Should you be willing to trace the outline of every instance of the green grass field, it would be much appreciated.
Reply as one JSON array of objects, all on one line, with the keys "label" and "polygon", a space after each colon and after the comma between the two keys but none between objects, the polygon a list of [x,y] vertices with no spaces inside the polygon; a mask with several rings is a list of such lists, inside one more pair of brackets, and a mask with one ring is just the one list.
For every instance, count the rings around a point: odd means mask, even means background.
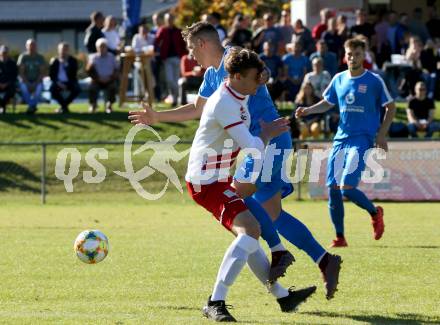
[{"label": "green grass field", "polygon": [[[200,310],[211,290],[222,255],[232,238],[206,212],[187,199],[186,195],[169,194],[159,201],[149,202],[140,199],[134,193],[112,194],[98,193],[94,195],[57,195],[52,197],[50,204],[43,206],[33,196],[3,195],[0,210],[0,237],[2,241],[0,252],[0,323],[10,324],[210,324],[202,318]],[[318,292],[295,314],[282,314],[274,300],[251,274],[248,269],[244,270],[231,290],[228,303],[234,305],[233,313],[242,323],[253,324],[440,324],[439,235],[440,220],[435,212],[440,210],[440,204],[385,203],[386,219],[386,233],[381,241],[372,240],[368,217],[352,204],[348,204],[346,222],[349,248],[336,250],[344,259],[340,280],[340,289],[333,301],[326,301],[318,269],[306,255],[289,245],[297,260],[282,280],[283,285],[301,287],[313,284],[318,285]],[[73,241],[82,229],[101,229],[109,237],[110,251],[106,260],[96,265],[85,265],[74,256]],[[308,225],[319,241],[327,245],[332,238],[332,231],[325,202],[295,202],[291,199],[286,201],[286,207]]]}]

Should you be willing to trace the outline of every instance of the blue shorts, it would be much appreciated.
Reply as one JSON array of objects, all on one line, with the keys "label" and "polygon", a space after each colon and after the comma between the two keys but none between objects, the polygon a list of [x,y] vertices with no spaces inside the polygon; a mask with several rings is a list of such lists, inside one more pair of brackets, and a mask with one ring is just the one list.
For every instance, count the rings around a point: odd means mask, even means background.
[{"label": "blue shorts", "polygon": [[326,184],[328,187],[349,185],[347,186],[357,187],[361,179],[361,177],[366,165],[366,159],[365,154],[369,149],[373,148],[374,142],[372,138],[368,136],[361,135],[340,140],[335,140],[328,160],[327,171],[327,180]]},{"label": "blue shorts", "polygon": [[[281,154],[274,156],[272,168],[270,176],[263,168],[255,183],[257,190],[254,196],[259,202],[265,202],[281,191],[282,199],[292,193],[294,189],[292,183],[284,181],[281,174],[283,169],[284,154],[289,154],[284,149],[292,149],[292,143],[290,134],[286,132],[278,137],[273,139],[269,144],[275,144],[277,149],[281,149]],[[242,166],[246,170],[242,171],[247,176],[253,172],[255,163],[252,156],[245,156]],[[237,170],[233,178],[241,178],[237,176]]]}]

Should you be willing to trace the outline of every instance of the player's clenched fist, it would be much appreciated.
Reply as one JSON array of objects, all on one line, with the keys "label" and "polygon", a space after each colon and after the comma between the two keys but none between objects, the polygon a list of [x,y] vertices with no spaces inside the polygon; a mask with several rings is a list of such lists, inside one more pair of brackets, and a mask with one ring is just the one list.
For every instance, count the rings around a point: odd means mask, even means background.
[{"label": "player's clenched fist", "polygon": [[290,128],[290,123],[287,119],[283,118],[279,118],[270,122],[265,122],[262,120],[260,120],[261,132],[261,137],[263,140],[269,140],[276,137],[289,130]]},{"label": "player's clenched fist", "polygon": [[304,116],[308,115],[307,114],[306,107],[298,107],[295,112],[295,117],[298,118]]}]

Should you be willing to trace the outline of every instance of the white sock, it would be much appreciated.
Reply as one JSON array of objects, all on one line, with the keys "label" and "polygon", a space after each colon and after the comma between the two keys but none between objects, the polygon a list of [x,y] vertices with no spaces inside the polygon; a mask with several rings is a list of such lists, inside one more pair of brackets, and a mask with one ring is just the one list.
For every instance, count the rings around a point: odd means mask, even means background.
[{"label": "white sock", "polygon": [[[251,270],[264,286],[266,286],[269,274],[270,266],[269,260],[265,254],[264,250],[259,246],[257,251],[249,255],[247,262],[249,267]],[[289,294],[288,290],[283,287],[277,282],[267,288],[270,293],[277,298],[282,298],[288,296]]]},{"label": "white sock", "polygon": [[324,256],[328,253],[327,252],[326,250],[318,259],[316,262],[316,263],[318,266]]},{"label": "white sock", "polygon": [[226,300],[226,296],[229,288],[234,282],[246,263],[249,255],[255,252],[259,247],[258,240],[244,234],[240,234],[230,245],[225,254],[217,276],[217,278],[211,298],[211,301]]},{"label": "white sock", "polygon": [[270,248],[271,252],[283,251],[287,250],[286,249],[282,243],[280,241],[280,243]]}]

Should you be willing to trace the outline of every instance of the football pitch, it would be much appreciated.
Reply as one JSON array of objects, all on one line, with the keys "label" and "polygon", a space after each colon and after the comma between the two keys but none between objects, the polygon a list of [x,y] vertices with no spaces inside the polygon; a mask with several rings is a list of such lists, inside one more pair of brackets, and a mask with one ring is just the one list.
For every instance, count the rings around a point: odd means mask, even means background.
[{"label": "football pitch", "polygon": [[[46,206],[41,206],[36,196],[3,195],[0,207],[0,236],[2,243],[0,250],[0,323],[11,324],[213,324],[202,317],[201,309],[211,291],[222,256],[232,237],[206,212],[189,200],[186,194],[168,194],[160,200],[151,202],[140,199],[134,193],[112,194],[98,193],[94,194],[54,195]],[[386,230],[383,238],[376,242],[372,239],[369,218],[353,204],[346,204],[346,223],[348,248],[335,250],[344,260],[340,278],[340,288],[333,300],[326,301],[319,271],[308,256],[287,244],[297,259],[281,282],[285,286],[303,287],[314,284],[318,286],[317,293],[293,314],[282,314],[275,300],[246,268],[230,291],[228,303],[235,307],[230,311],[239,321],[249,324],[440,324],[440,278],[439,274],[440,242],[440,203],[384,203]],[[320,242],[327,245],[332,238],[332,229],[327,213],[326,202],[299,202],[289,199],[284,206],[307,224]],[[73,253],[73,240],[84,229],[99,229],[107,235],[110,243],[110,255],[102,262],[95,265],[83,264]]]}]

